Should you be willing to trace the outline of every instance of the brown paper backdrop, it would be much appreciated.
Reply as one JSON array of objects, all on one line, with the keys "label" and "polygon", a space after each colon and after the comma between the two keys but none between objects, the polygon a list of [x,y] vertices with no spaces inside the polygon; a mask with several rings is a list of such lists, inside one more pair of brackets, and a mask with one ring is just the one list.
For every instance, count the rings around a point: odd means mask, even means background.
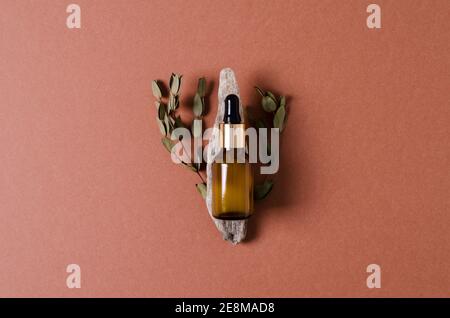
[{"label": "brown paper backdrop", "polygon": [[[365,26],[369,1],[75,1],[81,6],[82,28],[76,31],[65,28],[67,1],[32,1],[0,0],[0,216],[0,296],[435,296],[449,296],[450,148],[449,1],[376,1],[382,8],[382,30],[370,30]],[[257,215],[251,221],[248,243],[234,247],[223,241],[207,214],[206,208],[195,188],[196,176],[172,163],[160,140],[150,83],[155,78],[166,80],[172,71],[184,74],[183,103],[189,103],[200,75],[214,81],[209,104],[215,108],[219,70],[231,66],[236,72],[245,105],[257,106],[258,98],[252,87],[256,84],[289,95],[289,124],[282,137],[281,169],[269,198],[257,207]],[[371,290],[366,287],[366,267],[373,262],[382,267],[382,289]],[[66,265],[72,263],[81,265],[82,289],[66,288]]]}]

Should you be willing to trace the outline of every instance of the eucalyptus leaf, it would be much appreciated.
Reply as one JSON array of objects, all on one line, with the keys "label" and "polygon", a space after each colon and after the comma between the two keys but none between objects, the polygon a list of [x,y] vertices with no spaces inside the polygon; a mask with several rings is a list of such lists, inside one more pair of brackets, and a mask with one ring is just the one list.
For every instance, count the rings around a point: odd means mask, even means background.
[{"label": "eucalyptus leaf", "polygon": [[181,76],[177,74],[172,74],[170,84],[170,89],[172,94],[177,95],[178,95],[181,83]]},{"label": "eucalyptus leaf", "polygon": [[154,97],[158,99],[158,100],[161,99],[162,95],[162,93],[157,81],[158,80],[153,80],[152,83],[152,90]]},{"label": "eucalyptus leaf", "polygon": [[164,123],[166,127],[167,132],[169,135],[173,132],[172,131],[173,124],[171,124],[171,117],[166,114],[165,113],[164,122]]},{"label": "eucalyptus leaf", "polygon": [[203,102],[201,97],[199,93],[196,93],[194,97],[193,106],[193,111],[196,116],[201,116],[203,112]]},{"label": "eucalyptus leaf", "polygon": [[285,96],[281,96],[280,99],[280,107],[286,107],[286,98]]},{"label": "eucalyptus leaf", "polygon": [[170,78],[169,81],[169,89],[172,87],[173,79],[175,75],[175,73],[172,73]]},{"label": "eucalyptus leaf", "polygon": [[266,94],[263,90],[256,86],[255,87],[256,91],[263,97],[267,95]]},{"label": "eucalyptus leaf", "polygon": [[177,95],[175,98],[175,103],[174,108],[175,110],[179,108],[179,99]]},{"label": "eucalyptus leaf", "polygon": [[275,128],[279,128],[280,130],[280,132],[282,132],[284,128],[285,118],[286,115],[285,108],[283,105],[281,108],[280,106],[276,113],[273,120],[273,124]]},{"label": "eucalyptus leaf", "polygon": [[166,109],[164,104],[162,103],[159,104],[158,113],[158,117],[160,120],[164,120],[166,113]]},{"label": "eucalyptus leaf", "polygon": [[174,145],[171,140],[167,137],[164,137],[161,139],[162,143],[166,149],[170,152],[171,152],[173,147],[174,147]]},{"label": "eucalyptus leaf", "polygon": [[164,137],[167,133],[166,127],[163,121],[161,121],[158,117],[157,120],[162,136],[163,135]]},{"label": "eucalyptus leaf", "polygon": [[275,111],[275,110],[277,106],[274,100],[269,96],[264,96],[262,99],[262,108],[267,112],[271,112]]},{"label": "eucalyptus leaf", "polygon": [[176,101],[177,99],[175,95],[171,94],[170,93],[168,104],[169,111],[172,111],[176,109]]},{"label": "eucalyptus leaf", "polygon": [[277,103],[277,99],[275,95],[273,93],[269,91],[267,91],[267,96],[268,96],[276,103]]},{"label": "eucalyptus leaf", "polygon": [[202,195],[203,199],[206,199],[207,193],[207,187],[205,183],[198,183],[200,184],[196,184],[196,187],[199,193]]},{"label": "eucalyptus leaf", "polygon": [[203,77],[198,80],[198,85],[197,92],[200,96],[201,97],[205,97],[206,91],[206,79]]},{"label": "eucalyptus leaf", "polygon": [[269,180],[267,180],[262,183],[263,184],[255,185],[254,190],[254,199],[257,200],[261,200],[263,199],[269,194],[273,187],[273,181]]}]

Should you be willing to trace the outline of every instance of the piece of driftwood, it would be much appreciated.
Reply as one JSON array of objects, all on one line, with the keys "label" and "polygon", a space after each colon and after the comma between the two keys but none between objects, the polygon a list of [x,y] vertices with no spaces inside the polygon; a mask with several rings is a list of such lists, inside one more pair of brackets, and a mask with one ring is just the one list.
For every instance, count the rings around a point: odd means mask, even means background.
[{"label": "piece of driftwood", "polygon": [[[223,234],[223,239],[234,244],[238,244],[245,239],[247,231],[247,224],[248,220],[235,220],[231,221],[227,220],[219,220],[212,217],[212,191],[211,187],[212,181],[211,165],[218,153],[220,148],[219,146],[218,125],[223,119],[224,113],[224,101],[226,96],[230,94],[234,94],[240,97],[237,83],[234,72],[230,68],[221,69],[219,83],[217,113],[213,130],[209,140],[209,144],[207,153],[208,157],[207,164],[207,191],[206,202],[209,213],[213,220],[217,228]],[[239,112],[240,111],[241,118],[244,118],[243,108],[241,103]]]}]

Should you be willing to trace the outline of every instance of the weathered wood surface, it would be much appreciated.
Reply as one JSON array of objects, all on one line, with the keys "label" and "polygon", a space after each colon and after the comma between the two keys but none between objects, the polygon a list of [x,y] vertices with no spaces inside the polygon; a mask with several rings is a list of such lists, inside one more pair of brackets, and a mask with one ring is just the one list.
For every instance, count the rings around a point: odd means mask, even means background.
[{"label": "weathered wood surface", "polygon": [[[234,94],[240,97],[237,83],[234,72],[229,68],[221,69],[219,82],[217,112],[214,128],[209,140],[207,170],[207,191],[206,202],[209,213],[217,228],[222,233],[223,239],[234,244],[238,244],[245,239],[247,231],[247,224],[248,220],[227,221],[223,220],[219,220],[212,217],[212,193],[211,184],[212,178],[211,169],[211,165],[219,151],[218,137],[218,123],[222,121],[224,114],[224,101],[226,96],[230,94]],[[244,118],[242,103],[240,106],[240,112],[241,118]]]}]

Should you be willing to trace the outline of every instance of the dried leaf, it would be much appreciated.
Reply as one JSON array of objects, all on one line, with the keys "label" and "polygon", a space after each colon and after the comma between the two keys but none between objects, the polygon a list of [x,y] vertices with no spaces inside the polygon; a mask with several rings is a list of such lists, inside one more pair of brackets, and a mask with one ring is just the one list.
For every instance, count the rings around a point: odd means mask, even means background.
[{"label": "dried leaf", "polygon": [[166,109],[164,104],[162,103],[160,103],[158,109],[158,117],[160,120],[164,120],[166,113]]},{"label": "dried leaf", "polygon": [[206,199],[207,191],[207,187],[205,183],[198,183],[200,184],[196,184],[196,187],[199,193],[202,195],[203,199]]},{"label": "dried leaf", "polygon": [[285,96],[281,96],[280,99],[280,107],[286,107],[286,98]]},{"label": "dried leaf", "polygon": [[178,95],[181,83],[181,75],[176,74],[172,74],[170,82],[170,89],[172,94],[177,95]]},{"label": "dried leaf", "polygon": [[255,186],[254,189],[254,199],[257,200],[261,200],[263,199],[269,194],[273,187],[273,181],[269,180],[267,180],[260,184]]},{"label": "dried leaf", "polygon": [[262,108],[267,112],[271,112],[275,111],[275,110],[277,106],[274,100],[269,96],[264,96],[262,99]]},{"label": "dried leaf", "polygon": [[167,133],[166,127],[163,121],[161,121],[158,117],[157,120],[162,136],[163,135],[164,137]]},{"label": "dried leaf", "polygon": [[276,97],[272,92],[268,91],[267,92],[267,96],[269,96],[275,103],[275,104],[277,103],[277,99]]},{"label": "dried leaf", "polygon": [[169,89],[172,87],[173,79],[175,75],[175,73],[172,73],[169,80]]},{"label": "dried leaf", "polygon": [[275,128],[279,128],[280,130],[280,132],[282,132],[284,128],[285,118],[286,113],[285,111],[285,107],[279,107],[279,108],[276,113],[273,120],[273,124]]},{"label": "dried leaf", "polygon": [[205,97],[206,91],[206,79],[203,77],[198,80],[198,85],[197,92],[200,96],[201,97]]},{"label": "dried leaf", "polygon": [[166,149],[170,152],[171,152],[173,147],[174,147],[174,145],[171,140],[167,137],[164,137],[161,139],[162,143]]},{"label": "dried leaf", "polygon": [[194,114],[198,117],[202,115],[203,111],[203,102],[201,97],[199,93],[196,93],[194,97],[193,106],[193,110]]},{"label": "dried leaf", "polygon": [[177,106],[177,97],[174,95],[170,94],[169,99],[168,105],[169,111],[171,111],[176,110]]},{"label": "dried leaf", "polygon": [[164,120],[164,124],[165,124],[168,135],[169,135],[173,132],[172,131],[173,124],[171,124],[171,117],[166,114],[165,115]]},{"label": "dried leaf", "polygon": [[152,90],[154,97],[160,100],[162,96],[162,93],[157,81],[158,80],[153,80],[152,83]]}]

